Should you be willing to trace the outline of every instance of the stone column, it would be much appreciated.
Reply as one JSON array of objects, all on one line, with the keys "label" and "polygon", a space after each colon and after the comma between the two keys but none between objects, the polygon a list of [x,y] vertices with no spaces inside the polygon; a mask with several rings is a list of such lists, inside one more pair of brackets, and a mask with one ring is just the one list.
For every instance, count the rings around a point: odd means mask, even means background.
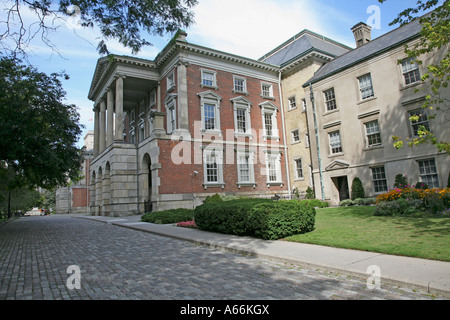
[{"label": "stone column", "polygon": [[107,92],[107,140],[106,146],[112,145],[114,137],[113,132],[113,122],[114,102],[114,98],[113,93],[111,89],[108,89]]},{"label": "stone column", "polygon": [[187,80],[187,70],[188,62],[181,61],[178,65],[177,72],[178,70],[178,97],[177,106],[178,124],[178,128],[183,130],[189,130],[188,107],[188,103]]},{"label": "stone column", "polygon": [[98,155],[99,153],[99,113],[98,106],[95,106],[93,112],[94,110],[94,157]]},{"label": "stone column", "polygon": [[104,100],[102,99],[100,103],[100,111],[99,140],[99,152],[101,153],[105,150],[106,146],[106,104]]},{"label": "stone column", "polygon": [[124,140],[123,133],[123,82],[125,77],[120,75],[119,75],[116,80],[116,93],[115,110],[116,114],[115,123],[115,140],[118,141],[122,141]]}]

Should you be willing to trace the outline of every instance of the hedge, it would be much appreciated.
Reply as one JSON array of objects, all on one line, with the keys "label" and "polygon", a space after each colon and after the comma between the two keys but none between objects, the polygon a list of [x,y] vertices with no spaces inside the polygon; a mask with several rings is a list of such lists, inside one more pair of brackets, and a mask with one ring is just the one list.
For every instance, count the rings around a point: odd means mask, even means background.
[{"label": "hedge", "polygon": [[195,222],[199,228],[203,230],[238,235],[247,235],[269,240],[275,240],[295,234],[308,232],[314,230],[315,218],[315,209],[299,202],[295,200],[287,200],[275,201],[268,199],[240,199],[218,203],[206,203],[198,207],[194,211],[194,216]]},{"label": "hedge", "polygon": [[146,213],[141,217],[141,221],[145,222],[161,224],[165,224],[174,223],[193,220],[194,214],[194,209],[185,209],[181,208],[179,209],[172,209],[163,211]]}]

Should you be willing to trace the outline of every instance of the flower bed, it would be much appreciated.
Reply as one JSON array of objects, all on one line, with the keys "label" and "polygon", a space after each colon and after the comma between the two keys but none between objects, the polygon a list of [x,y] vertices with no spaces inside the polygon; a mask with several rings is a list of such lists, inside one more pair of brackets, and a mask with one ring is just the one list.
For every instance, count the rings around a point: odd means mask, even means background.
[{"label": "flower bed", "polygon": [[377,207],[375,214],[380,215],[398,215],[407,214],[419,210],[428,211],[434,214],[441,212],[446,212],[450,207],[450,188],[441,188],[421,189],[413,186],[409,187],[398,188],[398,187],[378,196],[376,201]]}]

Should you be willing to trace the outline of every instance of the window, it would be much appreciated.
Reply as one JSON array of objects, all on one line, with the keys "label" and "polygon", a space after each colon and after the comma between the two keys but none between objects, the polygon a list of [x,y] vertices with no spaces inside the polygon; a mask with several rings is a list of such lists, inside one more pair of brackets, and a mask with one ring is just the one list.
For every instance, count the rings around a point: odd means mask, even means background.
[{"label": "window", "polygon": [[422,109],[417,109],[409,112],[410,117],[415,117],[415,119],[411,120],[411,122],[412,132],[414,136],[419,136],[419,131],[421,126],[425,127],[426,130],[430,131],[430,127],[429,122],[427,115],[426,110]]},{"label": "window", "polygon": [[265,102],[265,103],[260,104],[262,111],[263,134],[263,138],[278,138],[277,116],[277,112],[278,108],[273,103],[269,102]]},{"label": "window", "polygon": [[272,98],[273,96],[273,88],[272,84],[264,83],[261,84],[262,93],[262,97],[267,98]]},{"label": "window", "polygon": [[405,84],[408,85],[416,82],[421,81],[421,78],[418,64],[415,62],[415,58],[411,57],[411,58],[404,59],[402,62],[402,70],[405,81]]},{"label": "window", "polygon": [[216,73],[213,71],[206,70],[202,70],[202,81],[201,85],[204,87],[213,87],[215,88],[217,86],[216,81]]},{"label": "window", "polygon": [[129,132],[129,143],[134,144],[136,143],[135,131],[135,127],[133,126],[131,126],[131,128]]},{"label": "window", "polygon": [[307,110],[307,104],[306,99],[302,99],[302,112],[306,112]]},{"label": "window", "polygon": [[251,106],[252,102],[243,97],[232,98],[234,112],[235,132],[235,136],[252,136],[251,130],[250,111]]},{"label": "window", "polygon": [[204,184],[205,188],[208,186],[215,186],[213,187],[222,186],[223,188],[223,174],[222,170],[223,156],[223,152],[219,149],[209,148],[204,150],[203,162],[204,168]]},{"label": "window", "polygon": [[281,168],[280,159],[281,157],[279,153],[274,154],[272,153],[267,153],[266,156],[266,160],[267,180],[267,184],[276,183],[278,184],[281,183]]},{"label": "window", "polygon": [[201,93],[199,95],[201,99],[201,113],[202,127],[202,131],[206,131],[219,132],[220,130],[220,102],[222,98],[213,92],[208,90],[207,92]]},{"label": "window", "polygon": [[370,147],[377,146],[381,145],[381,137],[379,127],[378,120],[374,120],[365,124],[366,130],[366,138],[367,146]]},{"label": "window", "polygon": [[149,106],[152,107],[156,105],[156,89],[153,89],[150,93],[149,102]]},{"label": "window", "polygon": [[371,75],[369,74],[363,76],[358,78],[360,87],[361,97],[363,100],[374,96],[374,92],[372,82]]},{"label": "window", "polygon": [[308,148],[310,147],[310,138],[309,133],[305,133],[305,147]]},{"label": "window", "polygon": [[292,139],[292,143],[295,143],[300,142],[300,137],[299,130],[297,129],[292,131],[291,130]]},{"label": "window", "polygon": [[288,99],[289,105],[289,110],[295,109],[297,108],[296,101],[295,97],[292,97]]},{"label": "window", "polygon": [[339,131],[336,131],[329,134],[330,144],[331,153],[334,154],[341,153],[343,149],[342,148],[340,133]]},{"label": "window", "polygon": [[143,120],[142,119],[139,123],[139,142],[142,142],[145,138],[145,121]]},{"label": "window", "polygon": [[332,88],[324,92],[326,105],[327,107],[327,111],[332,111],[337,109],[336,100],[335,95],[334,88]]},{"label": "window", "polygon": [[167,91],[169,91],[175,88],[175,73],[173,70],[167,77]]},{"label": "window", "polygon": [[176,99],[177,96],[174,94],[169,94],[165,101],[166,112],[167,114],[167,133],[170,134],[174,132],[177,128],[177,124]]},{"label": "window", "polygon": [[380,193],[388,191],[387,184],[386,176],[384,167],[375,167],[377,168],[372,168],[372,177],[374,188],[375,193]]},{"label": "window", "polygon": [[253,185],[255,184],[254,179],[254,168],[253,163],[254,159],[253,152],[251,152],[243,150],[239,150],[237,153],[237,160],[238,176],[238,180],[237,184],[240,185],[245,184],[249,184]]},{"label": "window", "polygon": [[298,179],[303,179],[303,174],[302,159],[300,158],[296,159],[294,159],[295,165],[295,178]]},{"label": "window", "polygon": [[439,186],[438,173],[437,174],[436,164],[434,159],[428,159],[430,160],[426,160],[418,161],[419,167],[419,177],[421,182],[426,183],[429,188],[438,188]]},{"label": "window", "polygon": [[246,79],[242,77],[233,76],[234,88],[233,87],[234,92],[245,93],[246,93],[247,90],[246,85]]}]

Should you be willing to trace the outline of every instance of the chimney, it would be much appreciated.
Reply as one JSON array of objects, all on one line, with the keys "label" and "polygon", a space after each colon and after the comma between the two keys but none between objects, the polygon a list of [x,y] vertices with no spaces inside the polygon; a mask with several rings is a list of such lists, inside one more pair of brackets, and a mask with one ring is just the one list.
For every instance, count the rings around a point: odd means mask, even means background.
[{"label": "chimney", "polygon": [[351,29],[354,35],[356,43],[356,46],[359,47],[371,41],[371,30],[372,28],[366,24],[362,22],[361,22],[352,27]]}]

